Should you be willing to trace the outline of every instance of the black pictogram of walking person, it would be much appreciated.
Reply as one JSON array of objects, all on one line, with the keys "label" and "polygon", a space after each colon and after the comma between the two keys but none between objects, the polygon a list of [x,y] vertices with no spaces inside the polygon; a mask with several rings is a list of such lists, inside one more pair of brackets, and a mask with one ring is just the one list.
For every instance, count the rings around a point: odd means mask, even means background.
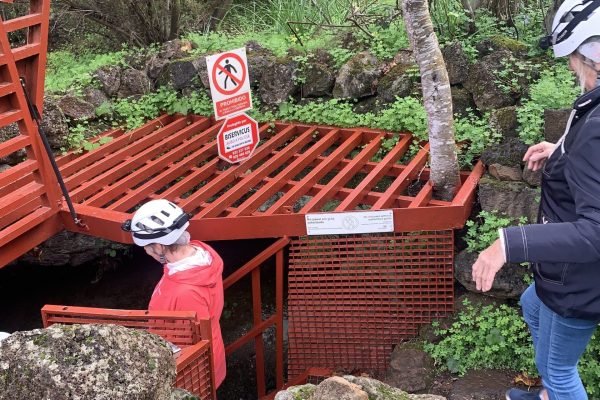
[{"label": "black pictogram of walking person", "polygon": [[[230,64],[228,59],[226,59],[225,62],[225,66],[222,67],[227,71],[227,73],[224,82],[224,89],[227,89],[227,82],[230,78],[235,87],[239,84],[233,79],[232,74],[232,70],[236,73],[238,72],[236,68],[234,66]],[[221,75],[221,74],[226,71],[221,70],[218,74]]]}]

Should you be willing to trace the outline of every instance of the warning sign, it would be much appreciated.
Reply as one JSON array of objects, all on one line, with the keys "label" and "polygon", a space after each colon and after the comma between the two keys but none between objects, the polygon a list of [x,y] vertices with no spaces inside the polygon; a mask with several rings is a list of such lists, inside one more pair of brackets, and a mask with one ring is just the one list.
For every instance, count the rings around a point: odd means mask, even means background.
[{"label": "warning sign", "polygon": [[254,151],[258,144],[259,140],[258,126],[257,122],[245,114],[241,114],[227,119],[221,128],[217,136],[217,140],[219,156],[230,163],[234,163],[242,161],[250,157]]},{"label": "warning sign", "polygon": [[252,108],[251,96],[246,53],[245,47],[206,57],[207,66],[216,120],[221,119],[243,112]]}]

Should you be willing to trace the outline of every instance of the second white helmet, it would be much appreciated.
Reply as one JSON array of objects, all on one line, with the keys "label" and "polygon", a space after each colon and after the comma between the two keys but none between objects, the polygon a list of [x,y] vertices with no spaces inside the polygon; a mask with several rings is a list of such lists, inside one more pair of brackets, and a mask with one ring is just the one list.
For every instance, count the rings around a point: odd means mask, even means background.
[{"label": "second white helmet", "polygon": [[540,44],[544,49],[552,46],[556,57],[562,57],[567,56],[574,52],[584,42],[591,37],[596,36],[600,36],[600,0],[566,0],[560,6],[554,18],[552,26],[552,33],[548,36],[541,39]]},{"label": "second white helmet", "polygon": [[180,207],[169,201],[164,199],[160,199],[147,202],[136,211],[131,220],[125,221],[122,228],[127,231],[131,232],[134,243],[140,246],[144,246],[155,243],[166,245],[170,245],[176,242],[179,237],[184,233],[189,224],[189,215],[183,211]]}]

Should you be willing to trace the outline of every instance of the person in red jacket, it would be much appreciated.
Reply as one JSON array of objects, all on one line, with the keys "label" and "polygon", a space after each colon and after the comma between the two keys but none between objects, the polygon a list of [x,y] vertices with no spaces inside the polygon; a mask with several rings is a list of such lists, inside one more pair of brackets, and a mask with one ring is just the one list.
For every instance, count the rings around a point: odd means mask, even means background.
[{"label": "person in red jacket", "polygon": [[215,383],[217,388],[223,382],[226,372],[224,345],[219,322],[224,304],[223,282],[222,278],[223,262],[220,256],[209,246],[203,242],[190,240],[190,235],[186,230],[189,225],[189,216],[178,206],[167,200],[161,199],[147,202],[135,212],[132,219],[123,223],[123,229],[132,233],[134,243],[145,248],[145,252],[164,265],[164,272],[152,295],[148,309],[152,311],[162,310],[183,311],[195,311],[198,319],[210,319],[212,328],[212,348],[214,364]]}]

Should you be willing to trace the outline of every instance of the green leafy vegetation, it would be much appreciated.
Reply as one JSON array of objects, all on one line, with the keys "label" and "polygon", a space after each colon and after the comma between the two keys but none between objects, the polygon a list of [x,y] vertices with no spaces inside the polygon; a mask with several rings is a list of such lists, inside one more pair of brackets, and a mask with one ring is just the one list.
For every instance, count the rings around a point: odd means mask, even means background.
[{"label": "green leafy vegetation", "polygon": [[494,305],[483,306],[472,304],[467,299],[463,303],[463,310],[455,316],[455,320],[448,329],[439,329],[439,323],[434,323],[435,333],[443,338],[437,344],[429,343],[425,344],[424,348],[434,359],[438,367],[463,376],[469,370],[489,368],[494,369],[508,369],[516,371],[524,371],[535,377],[537,373],[534,363],[534,352],[529,331],[524,321],[516,308],[503,304],[498,306]]},{"label": "green leafy vegetation", "polygon": [[123,63],[126,52],[124,50],[116,52],[103,54],[81,53],[76,54],[64,51],[49,52],[48,57],[47,72],[45,84],[45,90],[49,92],[63,92],[83,87],[92,84],[92,72],[105,65],[115,65]]},{"label": "green leafy vegetation", "polygon": [[[439,322],[432,323],[435,334],[442,337],[438,343],[425,343],[424,348],[433,358],[440,368],[463,376],[467,371],[486,368],[493,369],[507,369],[526,372],[531,376],[539,375],[534,363],[534,351],[528,327],[517,309],[504,304],[483,306],[463,300],[463,310],[455,315],[453,323],[446,329],[441,329]],[[580,375],[590,398],[598,398],[600,394],[600,335],[594,334],[578,365]]]},{"label": "green leafy vegetation", "polygon": [[579,93],[579,89],[575,86],[573,74],[567,68],[565,64],[559,63],[551,69],[543,71],[539,80],[531,86],[529,97],[521,106],[517,108],[517,118],[520,125],[520,130],[519,137],[527,144],[533,144],[543,140],[543,118],[545,109],[553,109],[570,108],[572,103]]},{"label": "green leafy vegetation", "polygon": [[[501,216],[496,213],[481,211],[477,217],[477,221],[470,220],[465,223],[468,228],[466,236],[467,250],[472,253],[477,253],[489,247],[498,237],[498,229],[507,227],[516,223],[509,218],[504,216]],[[516,221],[519,225],[527,224],[527,218],[522,216]]]}]

